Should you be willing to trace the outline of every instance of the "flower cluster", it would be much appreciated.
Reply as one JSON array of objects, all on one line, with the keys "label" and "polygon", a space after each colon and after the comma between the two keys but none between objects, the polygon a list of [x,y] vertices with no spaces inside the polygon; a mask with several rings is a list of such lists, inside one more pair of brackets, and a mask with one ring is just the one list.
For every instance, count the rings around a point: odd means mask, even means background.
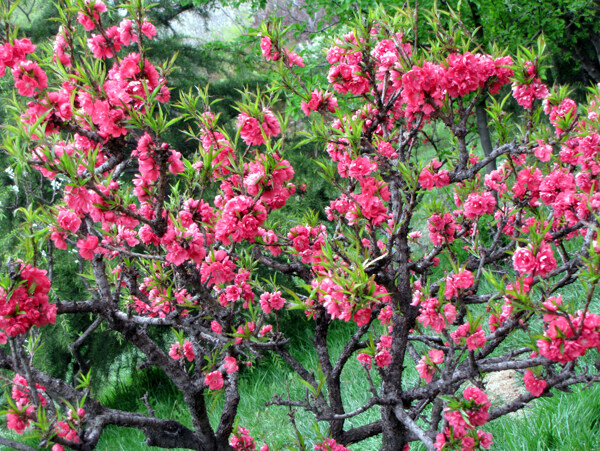
[{"label": "flower cluster", "polygon": [[432,381],[435,372],[439,365],[443,363],[445,359],[444,352],[441,350],[437,350],[433,349],[428,351],[428,355],[424,355],[419,362],[416,367],[420,377],[424,379],[428,383]]},{"label": "flower cluster", "polygon": [[449,177],[449,173],[446,169],[439,171],[439,170],[442,165],[442,163],[438,161],[434,158],[421,172],[418,180],[421,185],[424,189],[430,190],[436,187],[441,187],[448,186],[450,181]]},{"label": "flower cluster", "polygon": [[441,304],[437,298],[428,298],[420,301],[420,313],[417,319],[424,327],[429,327],[438,334],[448,326],[452,324],[456,319],[457,313],[455,306],[451,303],[447,303]]},{"label": "flower cluster", "polygon": [[243,112],[239,114],[237,121],[237,125],[240,130],[240,135],[242,139],[248,146],[264,144],[268,138],[274,137],[280,134],[281,130],[279,122],[271,110],[267,109],[264,109],[258,117],[251,116]]},{"label": "flower cluster", "polygon": [[[564,316],[556,314],[550,314],[544,315],[544,320],[548,322],[543,337],[536,341],[540,355],[557,362],[562,363],[573,361],[582,356],[590,349],[600,347],[600,315],[580,311],[575,315]],[[550,306],[552,309],[557,307]]]},{"label": "flower cluster", "polygon": [[277,291],[273,293],[263,293],[260,297],[260,305],[263,311],[267,314],[274,310],[279,310],[283,308],[285,304],[285,299],[281,297],[281,291]]},{"label": "flower cluster", "polygon": [[524,68],[526,79],[525,83],[513,83],[512,88],[513,96],[522,107],[526,109],[531,109],[533,105],[534,100],[539,99],[544,99],[549,93],[548,89],[536,75],[536,67],[531,61],[527,61],[524,66]]},{"label": "flower cluster", "polygon": [[[253,451],[257,449],[256,446],[255,439],[250,435],[250,431],[246,428],[241,426],[238,426],[231,436],[229,440],[229,445],[237,451]],[[264,444],[259,451],[269,451],[268,445]]]},{"label": "flower cluster", "polygon": [[492,443],[492,435],[479,430],[475,431],[476,427],[487,423],[489,416],[489,410],[491,403],[485,393],[478,388],[470,386],[463,391],[463,400],[456,400],[452,403],[453,407],[446,407],[444,410],[444,416],[449,426],[444,432],[437,435],[435,446],[436,450],[449,449],[460,449],[464,451],[472,451],[478,446],[485,449],[489,449]]},{"label": "flower cluster", "polygon": [[187,339],[183,344],[176,342],[171,345],[169,352],[169,356],[175,360],[179,360],[184,358],[190,362],[194,360],[195,356],[192,343]]},{"label": "flower cluster", "polygon": [[522,274],[533,276],[537,276],[546,277],[550,272],[556,268],[557,264],[554,254],[550,245],[544,242],[539,247],[535,253],[531,246],[532,245],[517,248],[513,254],[513,265],[514,269]]},{"label": "flower cluster", "polygon": [[215,238],[226,245],[231,244],[231,241],[240,242],[245,239],[253,242],[259,233],[259,229],[267,217],[267,211],[263,203],[245,195],[241,195],[232,198],[224,204],[222,214],[215,226]]},{"label": "flower cluster", "polygon": [[303,101],[301,103],[301,108],[305,115],[308,116],[314,111],[326,111],[334,114],[338,107],[338,103],[336,97],[329,93],[323,92],[319,90],[315,89],[312,93],[309,102]]},{"label": "flower cluster", "polygon": [[[41,327],[47,324],[54,324],[57,310],[56,305],[49,303],[48,295],[51,285],[46,270],[41,270],[30,265],[21,264],[17,274],[16,274],[10,287],[0,288],[0,328],[9,336],[14,337],[25,333],[33,326]],[[7,338],[3,337],[4,343]]]}]

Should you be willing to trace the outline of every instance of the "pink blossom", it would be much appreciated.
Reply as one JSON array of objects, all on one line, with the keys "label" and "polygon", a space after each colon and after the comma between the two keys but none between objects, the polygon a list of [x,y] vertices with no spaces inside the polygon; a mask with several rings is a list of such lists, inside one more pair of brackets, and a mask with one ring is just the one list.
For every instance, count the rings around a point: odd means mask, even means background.
[{"label": "pink blossom", "polygon": [[281,297],[281,293],[282,292],[278,291],[273,293],[263,293],[260,298],[260,303],[261,307],[266,314],[269,314],[273,310],[279,310],[283,307],[285,303],[285,299]]},{"label": "pink blossom", "polygon": [[222,250],[219,250],[208,255],[202,264],[200,269],[201,277],[201,281],[208,284],[210,286],[215,284],[219,284],[229,282],[235,278],[234,270],[236,266],[234,262],[231,261],[226,251]]},{"label": "pink blossom", "polygon": [[243,112],[239,114],[237,121],[237,125],[240,129],[240,135],[243,141],[248,145],[260,145],[265,143],[268,138],[276,136],[281,133],[279,122],[271,111],[265,108],[262,112],[262,121],[260,123],[258,118],[250,116]]},{"label": "pink blossom", "polygon": [[534,154],[540,161],[547,162],[550,160],[552,153],[552,147],[549,145],[544,143],[543,140],[538,140],[538,145],[535,149]]},{"label": "pink blossom", "polygon": [[470,271],[466,270],[462,270],[456,274],[450,275],[446,278],[445,297],[449,300],[459,294],[459,290],[464,290],[469,288],[473,285],[474,281],[474,276]]},{"label": "pink blossom", "polygon": [[81,257],[87,260],[93,260],[94,255],[97,251],[99,241],[97,236],[93,235],[88,235],[86,239],[80,239],[77,243]]},{"label": "pink blossom", "polygon": [[492,194],[488,191],[484,191],[483,193],[470,193],[464,204],[464,214],[467,219],[472,219],[485,214],[492,214],[496,205],[496,201]]},{"label": "pink blossom", "polygon": [[32,61],[23,61],[21,64],[13,69],[13,77],[15,81],[15,86],[21,96],[32,96],[47,88],[48,84],[48,79],[44,71],[40,68],[38,64]]},{"label": "pink blossom", "polygon": [[453,304],[449,303],[448,303],[443,306],[444,315],[448,324],[453,324],[457,316],[457,312],[456,308]]},{"label": "pink blossom", "polygon": [[280,53],[275,50],[271,40],[268,36],[263,36],[260,41],[260,45],[261,51],[266,60],[269,61],[269,60],[278,61],[280,57]]},{"label": "pink blossom", "polygon": [[486,342],[485,333],[481,328],[481,326],[479,326],[476,332],[467,337],[466,341],[467,347],[469,351],[475,351],[476,349],[484,346]]},{"label": "pink blossom", "polygon": [[479,446],[480,446],[485,449],[490,449],[490,448],[493,443],[493,437],[491,433],[484,432],[478,429],[477,434],[479,441]]},{"label": "pink blossom", "polygon": [[525,373],[523,380],[525,384],[526,389],[534,396],[538,397],[545,391],[547,384],[546,380],[539,379],[535,377],[531,369],[528,369]]},{"label": "pink blossom", "polygon": [[364,353],[360,353],[356,356],[358,360],[362,366],[369,370],[371,369],[372,360],[372,356],[368,354]]},{"label": "pink blossom", "polygon": [[224,365],[226,372],[230,374],[235,372],[239,370],[239,366],[238,366],[236,358],[231,356],[227,356],[224,360]]},{"label": "pink blossom", "polygon": [[273,326],[271,325],[264,325],[259,331],[259,336],[263,337],[271,333],[273,328]]},{"label": "pink blossom", "polygon": [[391,363],[392,357],[389,351],[384,349],[384,350],[379,351],[375,356],[375,360],[377,365],[381,368],[386,367]]},{"label": "pink blossom", "polygon": [[88,16],[87,15],[82,13],[83,12],[78,12],[78,16],[77,19],[79,23],[83,26],[86,31],[90,31],[94,29],[95,28],[95,24],[93,20]]},{"label": "pink blossom", "polygon": [[544,99],[549,93],[548,88],[542,83],[540,79],[536,77],[536,69],[531,61],[527,61],[524,66],[528,79],[525,84],[521,84],[513,83],[512,89],[513,93],[513,97],[517,100],[517,103],[526,109],[531,109],[535,99]]},{"label": "pink blossom", "polygon": [[81,224],[81,220],[79,216],[73,212],[65,209],[60,209],[58,216],[58,223],[60,227],[74,233],[77,232]]},{"label": "pink blossom", "polygon": [[169,355],[172,359],[176,360],[180,360],[183,356],[183,349],[181,345],[177,342],[176,342],[171,345],[171,347],[169,351]]},{"label": "pink blossom", "polygon": [[314,447],[315,451],[351,451],[342,445],[337,443],[334,439],[330,438],[326,438],[319,444],[315,444]]},{"label": "pink blossom", "polygon": [[148,39],[152,39],[157,33],[155,26],[151,23],[147,21],[144,21],[141,27],[141,31]]},{"label": "pink blossom", "polygon": [[360,327],[364,326],[368,324],[371,318],[371,310],[367,308],[357,310],[353,316],[354,321],[358,324],[357,325]]},{"label": "pink blossom", "polygon": [[308,102],[304,101],[301,102],[301,108],[305,115],[308,116],[314,111],[320,111],[325,112],[325,111],[333,113],[337,110],[338,104],[337,100],[334,96],[329,93],[324,93],[321,91],[315,89],[311,94],[311,98]]},{"label": "pink blossom", "polygon": [[220,324],[216,321],[214,320],[212,321],[211,322],[211,330],[215,333],[219,334],[222,332],[222,328]]},{"label": "pink blossom", "polygon": [[519,247],[513,254],[513,265],[514,269],[524,274],[532,274],[535,268],[536,262],[535,257],[529,248],[530,247]]},{"label": "pink blossom", "polygon": [[183,345],[183,356],[190,362],[194,360],[195,356],[192,343],[188,340],[186,340]]},{"label": "pink blossom", "polygon": [[223,387],[224,383],[222,374],[218,371],[214,371],[207,374],[204,380],[205,385],[212,390],[219,390]]},{"label": "pink blossom", "polygon": [[288,67],[291,67],[295,65],[300,67],[304,67],[304,62],[303,58],[294,52],[286,48],[284,51],[286,58]]}]

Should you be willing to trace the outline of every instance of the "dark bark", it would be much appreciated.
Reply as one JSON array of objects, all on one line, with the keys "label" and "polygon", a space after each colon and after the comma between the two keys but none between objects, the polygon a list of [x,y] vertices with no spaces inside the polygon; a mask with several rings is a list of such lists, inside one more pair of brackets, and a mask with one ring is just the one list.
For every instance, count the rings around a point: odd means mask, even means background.
[{"label": "dark bark", "polygon": [[[322,370],[326,378],[326,382],[328,391],[329,404],[333,414],[344,415],[344,410],[339,377],[331,377],[333,370],[327,342],[328,329],[331,322],[331,319],[324,308],[320,306],[315,314],[316,324],[314,343]],[[329,420],[330,429],[329,433],[336,440],[342,437],[343,433],[344,419],[336,420]]]}]

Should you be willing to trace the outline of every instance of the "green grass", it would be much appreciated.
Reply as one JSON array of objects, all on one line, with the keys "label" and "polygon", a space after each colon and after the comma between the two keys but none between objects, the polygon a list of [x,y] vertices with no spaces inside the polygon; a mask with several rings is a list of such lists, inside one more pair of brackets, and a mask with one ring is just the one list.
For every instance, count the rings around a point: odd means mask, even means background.
[{"label": "green grass", "polygon": [[594,386],[586,390],[579,388],[572,393],[555,392],[552,397],[537,399],[532,407],[524,409],[519,413],[504,417],[486,425],[485,430],[494,434],[494,450],[600,450],[600,387]]}]

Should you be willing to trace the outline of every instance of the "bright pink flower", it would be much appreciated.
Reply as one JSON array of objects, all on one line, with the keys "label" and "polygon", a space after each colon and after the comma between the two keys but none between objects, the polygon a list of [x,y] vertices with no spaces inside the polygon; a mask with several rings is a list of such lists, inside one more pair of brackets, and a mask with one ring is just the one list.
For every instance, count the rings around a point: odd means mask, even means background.
[{"label": "bright pink flower", "polygon": [[538,140],[538,145],[535,149],[534,154],[537,158],[544,162],[548,162],[550,160],[552,153],[552,148],[549,144],[545,144],[543,140]]},{"label": "bright pink flower", "polygon": [[427,355],[423,356],[419,362],[416,367],[420,377],[424,379],[427,383],[431,382],[436,369],[436,365],[440,365],[444,362],[445,356],[443,351],[434,349],[429,351]]},{"label": "bright pink flower", "polygon": [[531,109],[535,99],[543,99],[548,96],[549,92],[547,87],[542,83],[540,79],[536,77],[536,69],[531,61],[527,61],[524,66],[528,79],[525,84],[521,84],[513,83],[512,89],[513,93],[513,97],[517,100],[517,103],[526,109]]},{"label": "bright pink flower", "polygon": [[280,57],[279,52],[274,49],[271,39],[266,36],[262,36],[260,43],[261,51],[266,60],[269,61],[269,60],[278,61]]},{"label": "bright pink flower", "polygon": [[326,438],[319,444],[315,444],[314,447],[315,451],[351,451],[342,445],[338,444],[334,439],[330,438]]},{"label": "bright pink flower", "polygon": [[264,325],[259,331],[259,336],[263,337],[271,333],[273,328],[273,326],[271,325]]},{"label": "bright pink flower", "polygon": [[211,322],[211,330],[215,333],[219,334],[222,332],[222,328],[220,324],[216,321],[214,320],[212,321]]},{"label": "bright pink flower", "polygon": [[192,343],[188,340],[186,340],[183,345],[183,356],[190,362],[194,360],[195,356]]},{"label": "bright pink flower", "polygon": [[519,247],[513,254],[513,268],[523,274],[532,274],[535,268],[536,262],[535,256],[534,256],[529,247]]},{"label": "bright pink flower", "polygon": [[382,368],[386,367],[391,363],[392,357],[389,351],[384,349],[384,350],[379,351],[375,356],[376,365]]},{"label": "bright pink flower", "polygon": [[265,143],[268,138],[276,136],[281,133],[279,122],[271,111],[265,108],[262,112],[262,123],[255,117],[248,116],[246,113],[240,113],[237,120],[237,125],[240,129],[240,135],[243,141],[248,145],[260,145]]},{"label": "bright pink flower", "polygon": [[493,443],[493,437],[491,433],[484,432],[478,429],[477,434],[479,441],[479,446],[480,446],[484,449],[490,449],[490,448]]},{"label": "bright pink flower", "polygon": [[224,383],[222,374],[218,371],[214,371],[207,374],[204,381],[205,385],[212,390],[219,390],[223,387]]},{"label": "bright pink flower", "polygon": [[[13,430],[18,434],[22,434],[29,425],[31,421],[28,415],[19,413],[9,410],[6,414],[7,424],[7,428]],[[31,410],[34,410],[33,406],[31,406]]]},{"label": "bright pink flower", "polygon": [[464,204],[464,216],[469,219],[473,219],[484,214],[493,214],[496,206],[496,201],[493,195],[489,191],[485,191],[482,193],[470,193]]},{"label": "bright pink flower", "polygon": [[301,108],[305,115],[308,116],[314,111],[319,111],[323,112],[327,111],[333,113],[337,110],[338,104],[337,100],[332,94],[323,92],[316,89],[312,92],[310,102],[301,101]]},{"label": "bright pink flower", "polygon": [[88,235],[86,239],[80,239],[77,243],[81,257],[87,260],[93,260],[94,255],[97,251],[99,242],[98,237],[94,235]]},{"label": "bright pink flower", "polygon": [[351,161],[351,162],[348,168],[348,175],[359,180],[371,174],[372,172],[377,170],[377,164],[373,162],[372,163],[368,157],[360,157]]},{"label": "bright pink flower", "polygon": [[236,267],[235,263],[231,261],[226,251],[222,250],[218,250],[207,256],[205,262],[203,262],[200,269],[201,277],[201,281],[209,286],[229,282],[234,279],[235,275],[234,271]]},{"label": "bright pink flower", "polygon": [[433,245],[440,245],[444,242],[450,243],[454,241],[455,235],[458,231],[459,227],[451,213],[445,213],[444,215],[434,214],[428,219],[428,226],[430,233],[429,237]]},{"label": "bright pink flower", "polygon": [[368,354],[364,353],[360,353],[356,356],[358,360],[362,366],[369,370],[371,369],[372,360],[372,356]]},{"label": "bright pink flower", "polygon": [[266,314],[269,314],[273,310],[279,310],[283,307],[285,303],[285,299],[281,297],[281,293],[282,292],[278,291],[273,293],[263,293],[260,297],[260,303],[261,307]]},{"label": "bright pink flower", "polygon": [[435,366],[428,364],[425,356],[423,356],[416,366],[417,371],[420,377],[424,379],[426,383],[430,383],[432,381],[435,370]]},{"label": "bright pink flower", "polygon": [[486,342],[485,333],[481,328],[481,326],[479,326],[476,332],[467,337],[466,340],[467,347],[469,351],[475,351],[476,349],[484,346]]},{"label": "bright pink flower", "polygon": [[132,33],[133,27],[133,22],[129,19],[123,19],[119,25],[118,30],[120,34],[120,40],[122,44],[126,46],[130,45],[131,41],[137,41],[137,36]]},{"label": "bright pink flower", "polygon": [[256,445],[254,439],[250,434],[248,429],[241,426],[238,426],[236,431],[235,431],[230,438],[229,443],[236,451],[251,451],[256,449]]},{"label": "bright pink flower", "polygon": [[239,366],[238,366],[236,358],[231,356],[227,356],[224,360],[224,366],[227,373],[233,373],[239,370]]},{"label": "bright pink flower", "polygon": [[177,342],[176,342],[172,344],[169,352],[169,356],[175,360],[180,360],[183,356],[183,350],[181,345]]},{"label": "bright pink flower", "polygon": [[466,322],[457,328],[457,330],[450,334],[451,337],[456,344],[461,344],[463,339],[467,338],[465,341],[469,351],[473,351],[482,346],[486,343],[485,333],[479,324],[477,327],[476,331],[472,333],[470,332],[471,328],[470,323]]},{"label": "bright pink flower", "polygon": [[545,391],[547,384],[546,380],[539,379],[535,377],[531,369],[528,369],[525,373],[523,380],[525,384],[526,389],[534,396],[538,397]]},{"label": "bright pink flower", "polygon": [[112,58],[121,49],[120,33],[116,27],[111,27],[105,31],[106,38],[102,33],[98,35],[94,34],[87,40],[88,47],[92,52],[95,57],[99,59]]},{"label": "bright pink flower", "polygon": [[445,356],[443,351],[441,350],[437,350],[433,349],[433,350],[428,351],[429,356],[432,363],[438,365],[444,362]]},{"label": "bright pink flower", "polygon": [[557,264],[554,254],[550,245],[546,243],[543,243],[538,251],[536,255],[536,274],[542,277],[545,277],[552,271],[556,268]]},{"label": "bright pink flower", "polygon": [[467,412],[471,426],[480,426],[486,423],[489,417],[488,413],[491,403],[488,398],[488,397],[483,391],[476,387],[472,386],[465,388],[463,395],[466,401],[471,401],[476,405],[469,410]]},{"label": "bright pink flower", "polygon": [[470,288],[474,282],[474,276],[470,271],[466,270],[462,270],[456,274],[449,275],[446,279],[445,296],[448,301],[459,294],[458,290],[462,290]]},{"label": "bright pink flower", "polygon": [[151,23],[147,21],[144,21],[141,27],[141,31],[148,39],[152,39],[157,33],[155,26]]},{"label": "bright pink flower", "polygon": [[48,79],[44,71],[40,68],[38,64],[32,61],[23,61],[21,64],[13,69],[13,77],[15,81],[15,86],[21,96],[31,96],[42,91],[48,87]]},{"label": "bright pink flower", "polygon": [[294,52],[286,48],[284,51],[286,58],[288,67],[291,67],[295,65],[300,67],[304,67],[304,62],[303,58]]},{"label": "bright pink flower", "polygon": [[91,31],[95,28],[95,24],[93,20],[88,16],[87,15],[82,13],[83,12],[78,12],[78,16],[77,19],[79,23],[83,26],[86,31]]},{"label": "bright pink flower", "polygon": [[357,310],[353,316],[354,321],[356,322],[359,327],[361,327],[368,324],[371,318],[371,309],[365,308]]},{"label": "bright pink flower", "polygon": [[448,303],[443,306],[444,315],[448,324],[453,324],[457,316],[457,312],[456,308],[453,304],[449,303]]},{"label": "bright pink flower", "polygon": [[81,224],[81,220],[79,216],[73,212],[65,209],[60,209],[58,217],[58,223],[60,227],[69,231],[75,233],[77,232]]}]

